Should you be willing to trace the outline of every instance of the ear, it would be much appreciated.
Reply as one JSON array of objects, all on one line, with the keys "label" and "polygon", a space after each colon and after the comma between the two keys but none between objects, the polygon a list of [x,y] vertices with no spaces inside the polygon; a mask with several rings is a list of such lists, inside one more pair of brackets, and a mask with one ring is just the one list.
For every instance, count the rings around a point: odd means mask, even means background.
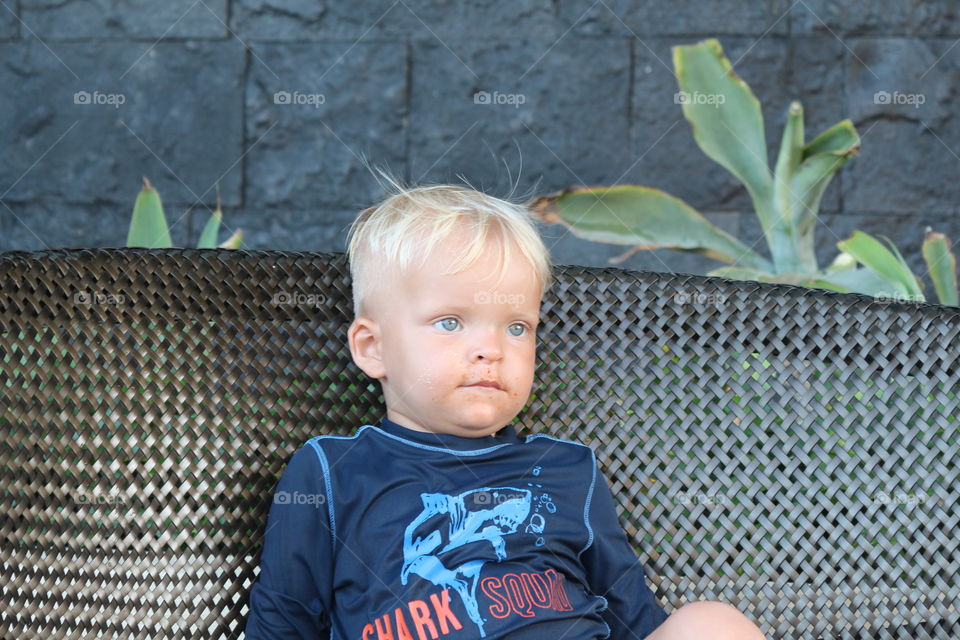
[{"label": "ear", "polygon": [[385,377],[385,370],[382,359],[380,327],[376,322],[368,318],[360,316],[354,319],[348,330],[348,340],[352,358],[357,366],[372,378],[377,379]]}]

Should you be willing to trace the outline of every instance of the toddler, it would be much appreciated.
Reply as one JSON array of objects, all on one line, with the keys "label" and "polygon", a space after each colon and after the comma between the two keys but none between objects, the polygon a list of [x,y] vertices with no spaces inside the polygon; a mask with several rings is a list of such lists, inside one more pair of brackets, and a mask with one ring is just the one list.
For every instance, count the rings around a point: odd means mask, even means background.
[{"label": "toddler", "polygon": [[688,603],[668,617],[646,583],[644,571],[620,525],[612,495],[590,446],[541,434],[518,436],[512,421],[528,401],[533,381],[540,302],[552,279],[548,253],[526,208],[464,187],[445,185],[404,188],[391,179],[394,192],[383,203],[359,213],[350,230],[348,245],[355,317],[347,332],[351,354],[359,369],[381,384],[387,412],[377,425],[362,425],[351,437],[317,436],[304,443],[291,458],[276,488],[265,532],[260,573],[250,592],[246,640],[292,638],[377,640],[496,639],[525,640],[764,639],[757,626],[731,605],[709,601]]}]

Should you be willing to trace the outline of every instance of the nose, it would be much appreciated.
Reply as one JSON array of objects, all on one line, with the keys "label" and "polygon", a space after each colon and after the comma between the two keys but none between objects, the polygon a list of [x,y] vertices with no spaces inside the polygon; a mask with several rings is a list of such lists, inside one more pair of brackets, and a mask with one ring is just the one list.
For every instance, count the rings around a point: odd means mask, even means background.
[{"label": "nose", "polygon": [[471,360],[483,360],[496,361],[502,359],[503,355],[501,343],[501,336],[498,335],[496,329],[486,329],[479,331],[474,344],[472,356]]}]

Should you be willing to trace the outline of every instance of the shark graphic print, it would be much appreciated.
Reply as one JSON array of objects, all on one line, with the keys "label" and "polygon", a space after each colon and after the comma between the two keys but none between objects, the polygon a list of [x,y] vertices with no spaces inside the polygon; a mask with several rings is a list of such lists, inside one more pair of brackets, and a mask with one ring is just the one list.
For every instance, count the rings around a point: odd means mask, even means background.
[{"label": "shark graphic print", "polygon": [[385,419],[377,426],[364,426],[352,437],[320,435],[310,439],[289,461],[278,486],[265,529],[260,574],[251,592],[246,636],[251,640],[279,640],[293,637],[332,638],[339,640],[542,640],[546,638],[626,638],[647,636],[668,617],[647,584],[642,565],[618,519],[616,504],[593,451],[585,445],[534,433],[521,440],[509,424],[498,435],[464,439],[450,434],[419,432]]},{"label": "shark graphic print", "polygon": [[507,487],[484,487],[453,495],[438,493],[421,493],[423,509],[405,528],[403,544],[402,584],[406,585],[412,574],[439,586],[453,589],[459,596],[470,618],[477,626],[482,637],[486,636],[484,629],[485,618],[481,616],[477,603],[476,589],[481,570],[488,560],[480,558],[457,562],[445,559],[464,556],[454,552],[468,545],[480,543],[487,557],[491,548],[498,562],[507,558],[505,537],[516,533],[531,513],[532,494],[530,490]]}]

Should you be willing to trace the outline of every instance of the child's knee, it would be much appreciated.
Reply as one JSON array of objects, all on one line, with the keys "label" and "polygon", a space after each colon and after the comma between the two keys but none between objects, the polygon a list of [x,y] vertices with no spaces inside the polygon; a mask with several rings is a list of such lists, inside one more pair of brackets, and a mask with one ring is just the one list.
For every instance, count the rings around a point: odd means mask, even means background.
[{"label": "child's knee", "polygon": [[718,601],[705,600],[687,603],[675,611],[663,625],[665,627],[672,622],[669,638],[710,638],[716,640],[765,640],[765,637],[756,624],[738,609],[730,604]]}]

